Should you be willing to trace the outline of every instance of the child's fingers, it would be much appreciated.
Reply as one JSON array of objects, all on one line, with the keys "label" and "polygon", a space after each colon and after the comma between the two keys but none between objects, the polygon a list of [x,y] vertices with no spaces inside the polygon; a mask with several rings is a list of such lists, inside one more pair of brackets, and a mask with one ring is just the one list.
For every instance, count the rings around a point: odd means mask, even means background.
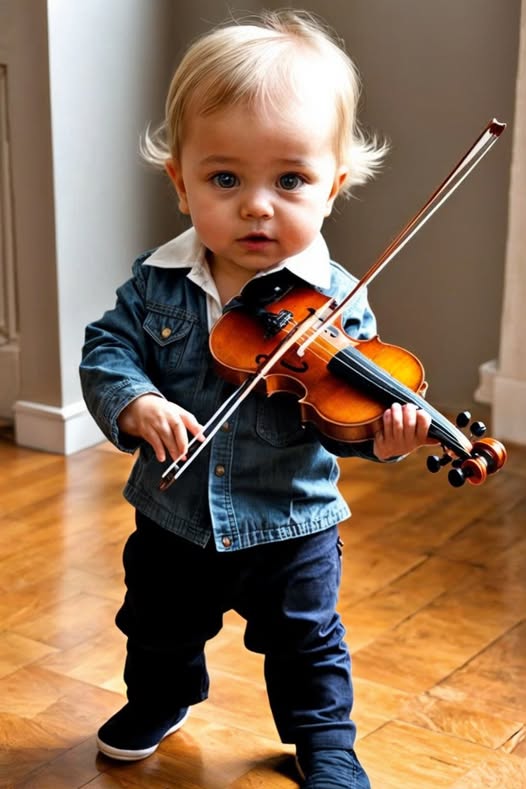
[{"label": "child's fingers", "polygon": [[167,420],[169,428],[162,436],[163,443],[173,460],[184,459],[188,449],[188,433],[195,436],[201,440],[205,439],[199,435],[203,429],[193,414],[178,406],[172,403]]},{"label": "child's fingers", "polygon": [[411,404],[406,404],[401,407],[401,431],[404,438],[408,443],[411,443],[415,437],[417,429],[417,409],[415,405]]},{"label": "child's fingers", "polygon": [[421,444],[425,443],[429,440],[428,437],[429,430],[431,423],[431,416],[427,412],[422,409],[418,409],[416,412],[416,422],[415,429],[417,441]]},{"label": "child's fingers", "polygon": [[185,409],[179,408],[180,417],[186,429],[194,436],[200,440],[204,440],[204,435],[202,435],[203,426],[199,423],[195,416],[190,412],[186,411]]},{"label": "child's fingers", "polygon": [[160,428],[160,426],[152,427],[154,426],[144,426],[142,433],[142,438],[148,442],[152,447],[159,462],[164,462],[166,458],[166,448],[169,452],[168,445],[169,441],[167,441],[165,437],[163,439],[163,432]]},{"label": "child's fingers", "polygon": [[429,414],[411,403],[405,404],[394,403],[391,407],[384,412],[381,429],[375,434],[375,454],[382,459],[393,456],[407,454],[425,443],[429,443],[428,434],[431,419]]},{"label": "child's fingers", "polygon": [[186,428],[177,409],[168,409],[162,413],[155,413],[150,420],[146,421],[142,433],[143,438],[151,445],[159,462],[165,462],[167,453],[174,461],[185,455],[188,445],[188,437]]},{"label": "child's fingers", "polygon": [[410,443],[416,440],[419,442],[426,439],[430,421],[430,418],[428,414],[411,403],[404,404],[403,406],[398,403],[394,403],[384,414],[384,437],[388,440],[402,440]]},{"label": "child's fingers", "polygon": [[396,439],[396,437],[401,435],[403,431],[403,415],[402,406],[398,403],[393,403],[391,407],[384,412],[383,421],[382,437],[385,442],[390,442]]}]

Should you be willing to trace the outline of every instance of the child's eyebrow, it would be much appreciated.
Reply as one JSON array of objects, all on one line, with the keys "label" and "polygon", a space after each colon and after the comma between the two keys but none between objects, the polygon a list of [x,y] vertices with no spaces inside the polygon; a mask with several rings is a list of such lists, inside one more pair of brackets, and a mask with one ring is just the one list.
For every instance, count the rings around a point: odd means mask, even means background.
[{"label": "child's eyebrow", "polygon": [[[235,156],[219,155],[212,154],[207,156],[200,160],[199,164],[203,166],[212,165],[231,165],[240,163],[241,159]],[[280,158],[271,161],[270,164],[275,166],[295,168],[307,168],[312,166],[312,164],[309,160],[301,158]]]},{"label": "child's eyebrow", "polygon": [[207,156],[200,160],[200,164],[207,164],[218,163],[225,164],[232,163],[238,161],[236,157],[221,155],[212,154]]}]

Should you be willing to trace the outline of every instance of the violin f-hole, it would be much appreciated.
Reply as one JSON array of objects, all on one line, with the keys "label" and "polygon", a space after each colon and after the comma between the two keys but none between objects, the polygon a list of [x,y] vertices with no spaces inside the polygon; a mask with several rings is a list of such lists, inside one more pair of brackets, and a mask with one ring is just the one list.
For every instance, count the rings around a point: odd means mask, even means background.
[{"label": "violin f-hole", "polygon": [[304,361],[299,365],[294,365],[283,358],[280,362],[281,365],[287,369],[293,372],[302,373],[306,372],[309,368],[308,362]]},{"label": "violin f-hole", "polygon": [[[309,365],[305,360],[298,365],[295,365],[289,362],[285,359],[280,359],[279,364],[292,372],[304,373],[309,369]],[[258,367],[267,361],[269,357],[265,354],[258,354],[255,358],[255,362]]]}]

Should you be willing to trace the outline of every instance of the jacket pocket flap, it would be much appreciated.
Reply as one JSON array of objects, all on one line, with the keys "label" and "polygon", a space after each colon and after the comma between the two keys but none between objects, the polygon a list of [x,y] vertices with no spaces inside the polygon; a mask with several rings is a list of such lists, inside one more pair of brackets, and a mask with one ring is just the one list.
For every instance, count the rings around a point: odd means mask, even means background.
[{"label": "jacket pocket flap", "polygon": [[161,346],[165,346],[182,339],[187,336],[194,322],[193,320],[179,316],[170,316],[159,313],[149,312],[143,324],[144,330]]}]

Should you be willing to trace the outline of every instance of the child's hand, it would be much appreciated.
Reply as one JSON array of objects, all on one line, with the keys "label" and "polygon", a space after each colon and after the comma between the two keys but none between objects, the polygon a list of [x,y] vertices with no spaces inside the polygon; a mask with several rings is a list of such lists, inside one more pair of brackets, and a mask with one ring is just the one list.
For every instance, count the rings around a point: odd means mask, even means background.
[{"label": "child's hand", "polygon": [[430,415],[422,409],[418,409],[412,404],[402,405],[395,403],[383,413],[383,426],[375,433],[373,450],[378,459],[383,460],[396,456],[408,454],[422,445],[439,443],[428,437],[428,432],[431,421]]},{"label": "child's hand", "polygon": [[173,403],[153,394],[147,394],[139,397],[130,403],[121,413],[118,418],[119,429],[128,435],[140,437],[147,441],[152,447],[159,462],[166,461],[166,450],[173,460],[184,458],[188,445],[187,431],[197,437],[203,428],[191,413]]}]

